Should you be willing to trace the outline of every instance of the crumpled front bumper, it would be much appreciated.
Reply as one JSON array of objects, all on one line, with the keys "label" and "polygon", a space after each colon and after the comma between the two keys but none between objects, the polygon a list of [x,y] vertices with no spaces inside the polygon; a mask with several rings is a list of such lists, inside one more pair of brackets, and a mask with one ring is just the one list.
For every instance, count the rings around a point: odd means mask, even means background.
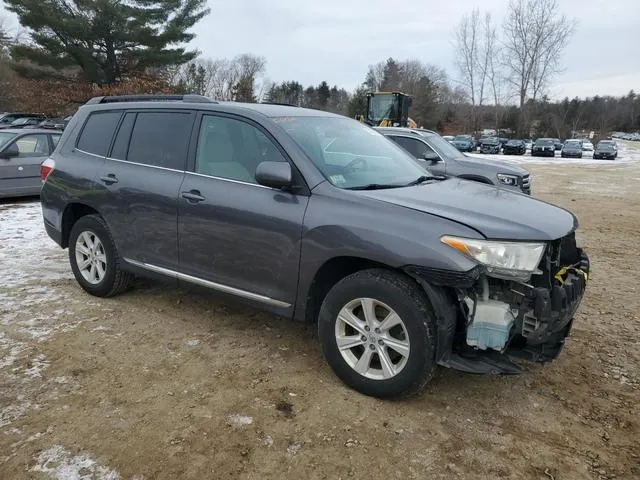
[{"label": "crumpled front bumper", "polygon": [[532,288],[526,294],[525,308],[521,310],[518,323],[521,327],[520,335],[524,340],[516,343],[508,348],[505,353],[509,356],[521,358],[534,362],[546,363],[556,358],[562,349],[566,338],[570,332],[574,316],[583,298],[588,280],[589,272],[589,258],[583,251],[579,250],[580,259],[579,263],[569,268],[561,275],[557,275],[556,284],[551,288]]}]

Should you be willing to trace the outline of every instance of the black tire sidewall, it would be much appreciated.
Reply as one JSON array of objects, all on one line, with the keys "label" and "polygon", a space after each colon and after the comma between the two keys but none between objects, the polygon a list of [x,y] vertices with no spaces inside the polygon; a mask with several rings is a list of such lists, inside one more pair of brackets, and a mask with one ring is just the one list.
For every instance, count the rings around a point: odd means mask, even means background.
[{"label": "black tire sidewall", "polygon": [[[69,260],[74,275],[77,281],[84,290],[93,295],[100,296],[107,296],[112,290],[114,286],[116,278],[116,251],[110,235],[104,222],[98,217],[91,215],[80,218],[73,226],[70,233],[68,248],[69,250]],[[76,243],[79,236],[86,231],[94,233],[99,239],[103,246],[106,257],[106,274],[102,281],[96,284],[92,284],[86,281],[80,272],[76,260]]]},{"label": "black tire sidewall", "polygon": [[[416,299],[394,283],[357,277],[352,279],[348,278],[338,283],[329,293],[322,304],[319,317],[319,332],[325,358],[338,377],[345,383],[361,393],[383,398],[403,396],[425,377],[425,372],[429,370],[429,378],[435,367],[435,342],[433,314],[429,308],[425,310],[416,304]],[[393,309],[403,321],[409,337],[410,353],[406,364],[400,373],[390,379],[384,380],[375,380],[364,377],[351,368],[343,358],[337,346],[335,335],[335,326],[339,311],[348,303],[357,298],[372,298],[384,303]]]}]

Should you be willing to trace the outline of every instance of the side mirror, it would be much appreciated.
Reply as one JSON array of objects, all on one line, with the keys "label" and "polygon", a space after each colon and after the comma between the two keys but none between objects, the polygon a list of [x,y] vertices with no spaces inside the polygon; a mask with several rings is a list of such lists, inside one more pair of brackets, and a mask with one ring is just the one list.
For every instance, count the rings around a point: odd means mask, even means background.
[{"label": "side mirror", "polygon": [[433,163],[437,163],[437,162],[441,161],[441,159],[437,153],[433,152],[425,152],[422,157],[424,160],[429,161]]},{"label": "side mirror", "polygon": [[0,153],[0,159],[3,159],[8,160],[15,157],[19,157],[20,153],[15,144],[9,147],[4,151]]},{"label": "side mirror", "polygon": [[291,165],[287,162],[280,162],[266,161],[260,163],[257,167],[255,177],[258,184],[272,188],[280,189],[292,186],[292,172]]}]

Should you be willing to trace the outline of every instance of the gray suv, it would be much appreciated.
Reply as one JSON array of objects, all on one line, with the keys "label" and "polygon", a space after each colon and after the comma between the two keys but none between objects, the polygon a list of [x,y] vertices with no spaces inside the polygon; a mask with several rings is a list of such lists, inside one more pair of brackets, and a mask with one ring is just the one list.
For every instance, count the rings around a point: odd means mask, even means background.
[{"label": "gray suv", "polygon": [[348,385],[368,395],[391,397],[414,393],[426,386],[438,364],[474,373],[513,373],[519,370],[514,358],[546,363],[559,355],[586,286],[590,261],[575,242],[576,218],[570,212],[521,194],[462,179],[429,176],[405,151],[368,126],[339,115],[295,107],[265,104],[216,103],[201,97],[108,97],[92,99],[73,117],[53,155],[42,164],[42,209],[46,231],[61,247],[68,248],[71,268],[81,288],[96,296],[109,297],[128,289],[134,275],[150,276],[198,285],[290,318],[316,324],[325,357],[336,374]]},{"label": "gray suv", "polygon": [[507,163],[474,158],[466,155],[453,146],[437,133],[429,130],[415,129],[396,127],[376,127],[375,129],[398,144],[407,151],[425,168],[432,174],[453,176],[515,190],[531,194],[531,179],[528,171],[515,165],[511,165]]}]

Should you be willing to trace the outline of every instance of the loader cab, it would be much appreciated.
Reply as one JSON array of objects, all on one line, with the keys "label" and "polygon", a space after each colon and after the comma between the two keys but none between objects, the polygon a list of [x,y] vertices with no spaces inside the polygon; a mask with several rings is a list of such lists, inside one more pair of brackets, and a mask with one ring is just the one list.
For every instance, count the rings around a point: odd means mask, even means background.
[{"label": "loader cab", "polygon": [[398,92],[376,92],[367,94],[367,110],[366,123],[372,126],[391,127],[410,127],[413,122],[409,117],[409,110],[412,103],[412,97],[408,95]]}]

